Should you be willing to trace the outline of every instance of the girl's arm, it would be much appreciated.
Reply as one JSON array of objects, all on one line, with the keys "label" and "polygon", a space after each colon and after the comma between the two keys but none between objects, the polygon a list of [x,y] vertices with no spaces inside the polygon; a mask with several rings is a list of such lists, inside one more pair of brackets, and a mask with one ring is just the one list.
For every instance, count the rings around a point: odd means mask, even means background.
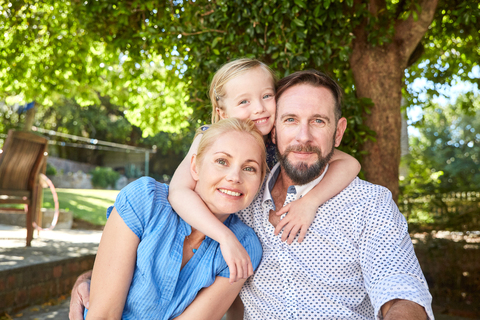
[{"label": "girl's arm", "polygon": [[253,267],[248,254],[231,230],[216,218],[207,207],[203,201],[194,190],[195,186],[195,181],[192,177],[190,171],[190,162],[193,155],[196,154],[200,140],[202,135],[198,135],[194,140],[187,155],[178,167],[174,174],[170,183],[168,200],[177,214],[193,227],[219,243],[225,261],[230,270],[230,283],[236,282],[238,278],[245,279],[253,274]]},{"label": "girl's arm", "polygon": [[118,213],[114,207],[105,226],[102,236],[97,255],[95,260],[90,291],[90,309],[88,310],[87,319],[121,319],[122,313],[133,275],[136,259],[137,248],[140,240],[128,227]]},{"label": "girl's arm", "polygon": [[285,228],[282,235],[282,241],[288,240],[290,245],[299,231],[298,243],[302,242],[308,229],[313,221],[316,215],[318,207],[339,193],[349,185],[358,174],[361,168],[360,163],[353,157],[339,150],[335,149],[332,158],[329,163],[329,168],[323,179],[310,191],[303,197],[288,204],[279,210],[276,214],[279,215],[289,212],[279,223],[275,229],[275,235],[278,235],[282,228]]},{"label": "girl's arm", "polygon": [[244,279],[238,281],[232,285],[227,278],[217,276],[215,282],[210,286],[201,290],[195,299],[176,320],[188,320],[192,319],[199,320],[206,319],[204,320],[216,319],[220,320],[225,314],[239,293],[243,285],[246,280]]}]

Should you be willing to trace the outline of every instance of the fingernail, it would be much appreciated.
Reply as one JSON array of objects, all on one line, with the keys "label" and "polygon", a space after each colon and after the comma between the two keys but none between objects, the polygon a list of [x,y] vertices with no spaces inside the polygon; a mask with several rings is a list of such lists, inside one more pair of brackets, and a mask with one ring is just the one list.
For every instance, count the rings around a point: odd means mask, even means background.
[{"label": "fingernail", "polygon": [[88,310],[89,306],[89,302],[86,303],[86,307]]}]

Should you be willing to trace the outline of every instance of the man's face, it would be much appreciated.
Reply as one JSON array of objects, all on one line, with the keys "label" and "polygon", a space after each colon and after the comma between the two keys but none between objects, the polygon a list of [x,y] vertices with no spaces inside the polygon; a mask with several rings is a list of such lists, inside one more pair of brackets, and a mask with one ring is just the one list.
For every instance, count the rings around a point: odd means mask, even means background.
[{"label": "man's face", "polygon": [[322,172],[332,156],[334,148],[340,144],[346,125],[346,119],[342,118],[336,123],[334,114],[335,102],[332,93],[324,87],[317,87],[307,84],[300,84],[287,89],[277,102],[277,115],[275,127],[273,133],[273,139],[276,144],[280,162],[288,177],[297,185],[305,184],[317,178]]}]

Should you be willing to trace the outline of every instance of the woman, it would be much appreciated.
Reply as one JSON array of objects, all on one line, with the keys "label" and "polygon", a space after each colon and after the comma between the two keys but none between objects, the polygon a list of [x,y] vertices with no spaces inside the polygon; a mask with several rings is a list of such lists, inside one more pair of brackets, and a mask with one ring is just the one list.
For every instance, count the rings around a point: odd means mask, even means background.
[{"label": "woman", "polygon": [[[168,201],[168,186],[161,184],[150,178],[142,178],[126,186],[118,196],[114,205],[107,211],[108,219],[105,227],[95,263],[92,277],[90,303],[87,319],[103,318],[108,319],[220,319],[238,294],[245,280],[238,281],[231,286],[228,279],[230,273],[220,251],[219,244],[188,225],[172,209]],[[262,254],[261,245],[252,229],[243,224],[236,216],[231,214],[247,207],[255,196],[266,173],[265,152],[262,135],[257,131],[253,122],[232,118],[216,123],[204,132],[196,154],[191,159],[191,173],[196,181],[195,190],[217,218],[232,230],[250,255],[254,268],[258,266]]]}]

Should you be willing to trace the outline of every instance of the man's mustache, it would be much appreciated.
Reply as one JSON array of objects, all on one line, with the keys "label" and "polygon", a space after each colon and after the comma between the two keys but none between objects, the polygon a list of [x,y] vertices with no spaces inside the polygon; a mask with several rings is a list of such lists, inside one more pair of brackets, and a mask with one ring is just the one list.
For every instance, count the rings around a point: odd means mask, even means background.
[{"label": "man's mustache", "polygon": [[302,152],[317,153],[320,157],[321,155],[321,151],[318,147],[311,145],[295,145],[291,146],[288,146],[283,154],[286,155],[291,152]]}]

